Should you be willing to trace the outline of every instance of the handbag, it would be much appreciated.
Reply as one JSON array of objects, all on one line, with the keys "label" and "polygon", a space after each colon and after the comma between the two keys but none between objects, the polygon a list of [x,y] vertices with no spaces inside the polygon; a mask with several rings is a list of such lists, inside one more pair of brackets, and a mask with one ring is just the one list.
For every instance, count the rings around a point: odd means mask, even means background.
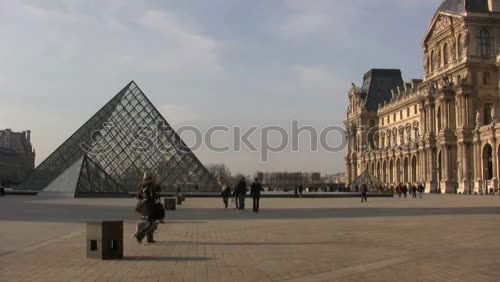
[{"label": "handbag", "polygon": [[155,203],[153,207],[151,217],[155,220],[161,220],[165,218],[165,211],[164,207],[162,203]]}]

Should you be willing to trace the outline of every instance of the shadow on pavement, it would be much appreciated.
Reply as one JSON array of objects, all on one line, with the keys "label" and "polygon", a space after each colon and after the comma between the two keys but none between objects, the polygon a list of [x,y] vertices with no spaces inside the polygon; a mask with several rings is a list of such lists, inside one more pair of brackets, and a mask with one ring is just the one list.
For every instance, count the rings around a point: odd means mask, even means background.
[{"label": "shadow on pavement", "polygon": [[338,244],[338,242],[279,242],[232,242],[228,243],[210,242],[185,241],[167,241],[165,242],[156,242],[157,245],[175,246],[184,245],[195,245],[218,246],[296,246],[305,245],[303,246],[312,245],[329,245]]},{"label": "shadow on pavement", "polygon": [[127,256],[129,257],[124,257],[123,260],[128,261],[170,261],[174,262],[183,261],[204,261],[213,260],[213,258],[201,257],[167,257],[147,256]]}]

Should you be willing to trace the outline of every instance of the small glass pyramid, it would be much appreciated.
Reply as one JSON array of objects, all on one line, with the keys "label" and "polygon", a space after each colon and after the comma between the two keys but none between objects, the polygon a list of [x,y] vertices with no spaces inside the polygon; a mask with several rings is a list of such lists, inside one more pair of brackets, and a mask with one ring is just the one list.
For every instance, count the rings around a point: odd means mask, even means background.
[{"label": "small glass pyramid", "polygon": [[371,174],[367,169],[364,173],[359,176],[351,183],[350,188],[352,192],[356,191],[356,187],[358,187],[358,191],[362,191],[361,190],[362,185],[366,185],[369,192],[387,191],[388,187],[380,180],[375,176]]}]

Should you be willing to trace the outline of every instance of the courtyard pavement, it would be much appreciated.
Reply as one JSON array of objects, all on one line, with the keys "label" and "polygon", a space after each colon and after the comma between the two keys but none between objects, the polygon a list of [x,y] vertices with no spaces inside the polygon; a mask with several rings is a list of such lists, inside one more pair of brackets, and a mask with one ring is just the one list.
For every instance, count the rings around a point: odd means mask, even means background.
[{"label": "courtyard pavement", "polygon": [[[251,212],[251,199],[247,199],[247,211],[222,208],[222,199],[188,198],[176,211],[168,212],[166,224],[160,225],[157,235],[158,243],[139,245],[132,238],[137,217],[133,210],[136,202],[132,199],[41,199],[30,196],[10,196],[0,198],[0,281],[500,281],[500,196],[427,195],[422,199],[370,198],[367,205],[354,198],[304,199],[262,199],[260,214]],[[85,258],[85,222],[91,220],[108,220],[125,219],[124,259],[116,261],[101,261]]]}]

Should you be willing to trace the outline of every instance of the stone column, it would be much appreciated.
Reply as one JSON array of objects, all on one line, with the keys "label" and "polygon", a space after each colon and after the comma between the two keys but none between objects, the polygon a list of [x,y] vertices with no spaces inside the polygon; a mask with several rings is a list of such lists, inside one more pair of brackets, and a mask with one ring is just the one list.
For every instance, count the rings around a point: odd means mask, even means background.
[{"label": "stone column", "polygon": [[434,193],[435,191],[435,178],[434,180],[435,173],[434,168],[435,170],[433,159],[434,161],[433,155],[432,148],[428,146],[428,147],[425,148],[426,162],[426,173],[427,175],[425,185],[426,191],[424,192],[429,193]]},{"label": "stone column", "polygon": [[492,186],[495,190],[499,187],[497,187],[499,177],[498,174],[498,158],[496,150],[497,142],[495,141],[497,141],[495,137],[495,131],[493,128],[493,138],[491,142],[492,146],[492,169],[493,171]]},{"label": "stone column", "polygon": [[478,193],[481,191],[482,187],[482,154],[480,146],[481,144],[479,137],[479,132],[475,132],[474,143],[474,164],[475,169],[474,178],[474,192]]},{"label": "stone column", "polygon": [[463,165],[464,158],[462,157],[464,154],[464,144],[463,142],[459,142],[457,148],[457,180],[460,181],[463,179],[464,171],[463,172],[464,164]]},{"label": "stone column", "polygon": [[461,185],[460,190],[463,193],[471,193],[470,178],[471,174],[469,172],[470,155],[470,149],[471,149],[468,143],[462,141],[461,145],[462,149],[461,159],[462,169],[461,167],[462,174],[461,181],[462,181]]}]

